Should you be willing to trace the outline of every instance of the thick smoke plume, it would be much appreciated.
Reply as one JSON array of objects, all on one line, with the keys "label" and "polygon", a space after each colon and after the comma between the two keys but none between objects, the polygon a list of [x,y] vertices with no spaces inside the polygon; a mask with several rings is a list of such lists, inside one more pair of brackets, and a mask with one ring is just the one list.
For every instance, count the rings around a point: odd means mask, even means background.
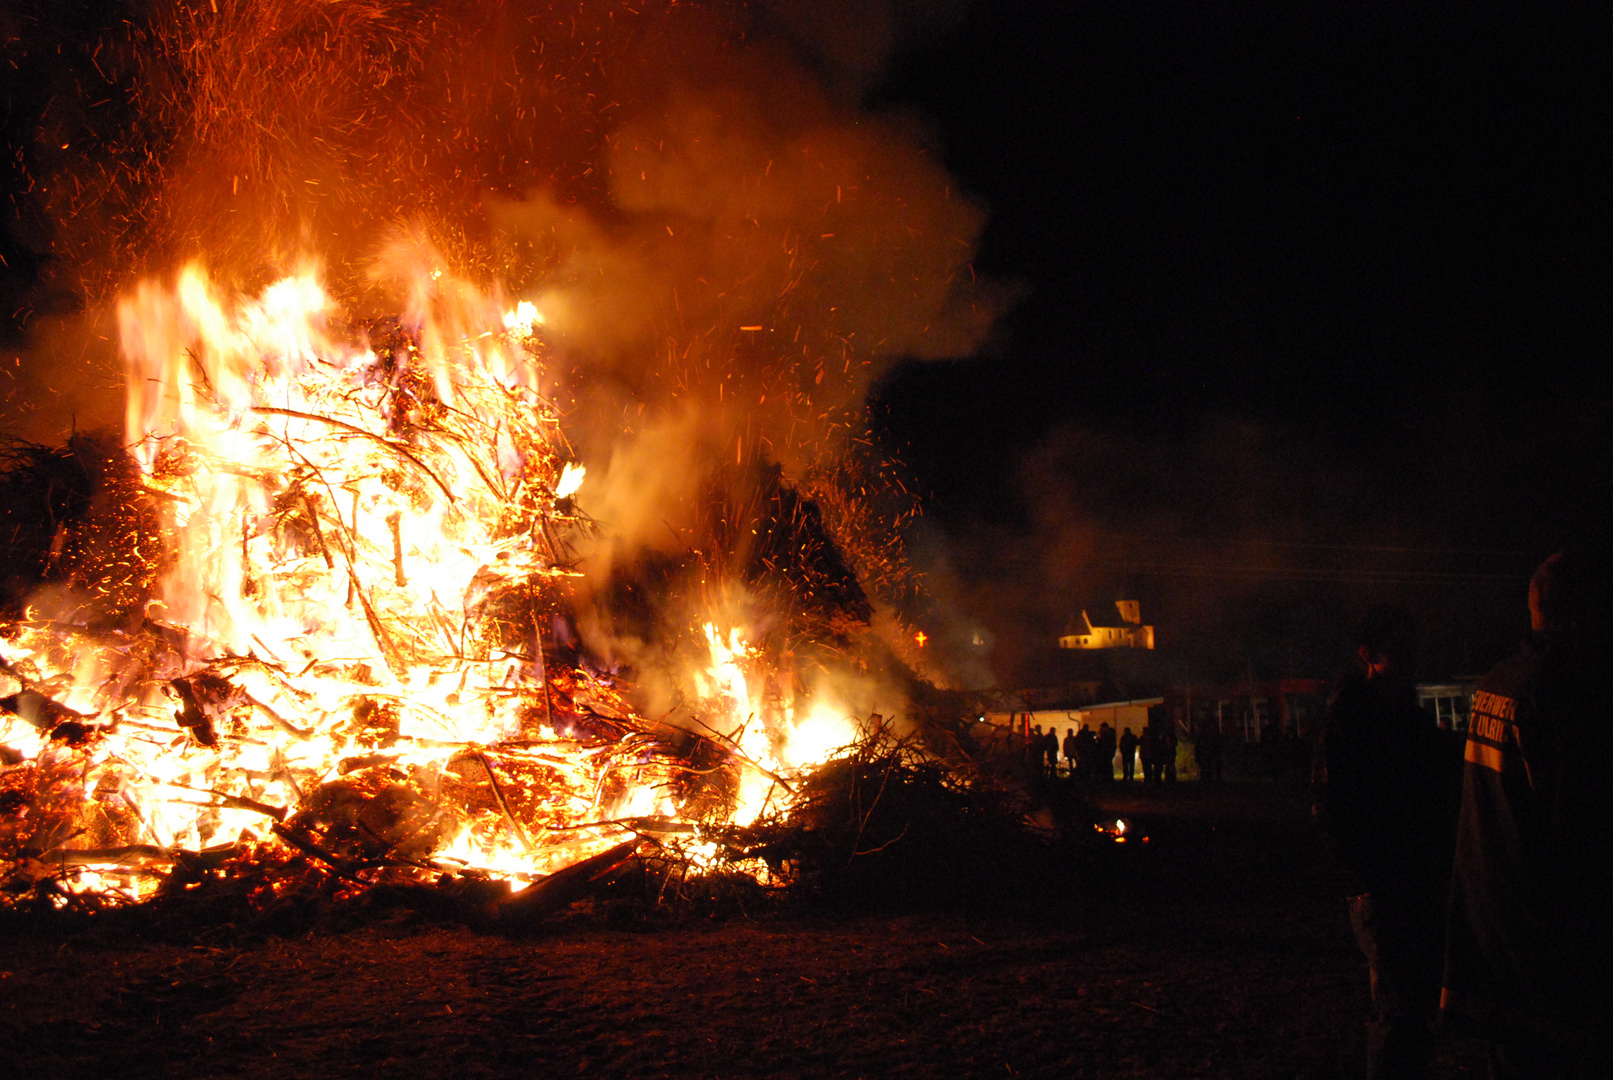
[{"label": "thick smoke plume", "polygon": [[[42,388],[74,384],[87,363],[112,368],[105,311],[121,289],[199,257],[219,281],[246,291],[313,260],[357,327],[422,309],[420,281],[466,282],[497,301],[533,300],[543,315],[553,385],[543,389],[568,411],[567,430],[591,473],[579,499],[609,537],[587,553],[591,588],[603,594],[666,560],[741,570],[767,561],[742,527],[715,542],[711,521],[796,512],[795,491],[815,500],[814,521],[879,598],[907,585],[887,537],[912,504],[868,442],[862,402],[870,383],[894,359],[962,356],[982,339],[998,301],[969,268],[984,211],[954,188],[921,121],[866,111],[860,100],[900,41],[950,18],[890,4],[351,0],[214,0],[144,4],[87,32],[39,7],[10,16],[10,49],[50,84],[25,160],[31,189],[22,217],[47,260],[41,297],[54,297],[55,329],[18,360],[7,425],[53,439],[91,405],[81,394],[52,407]],[[738,582],[687,586],[709,605],[714,593],[756,583],[737,571]],[[607,652],[623,638],[604,614],[590,625]]]}]

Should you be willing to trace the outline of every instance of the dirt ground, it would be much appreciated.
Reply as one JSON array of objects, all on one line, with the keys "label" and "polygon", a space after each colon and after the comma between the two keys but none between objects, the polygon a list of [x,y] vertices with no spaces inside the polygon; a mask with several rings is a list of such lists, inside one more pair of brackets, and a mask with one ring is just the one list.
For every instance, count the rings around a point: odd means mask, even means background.
[{"label": "dirt ground", "polygon": [[[843,917],[775,915],[623,929],[589,917],[564,920],[538,937],[512,938],[429,924],[407,913],[348,933],[251,937],[222,945],[158,943],[100,929],[27,934],[0,941],[0,1073],[22,1077],[628,1076],[771,1077],[1347,1078],[1363,1075],[1366,979],[1329,866],[1310,828],[1302,793],[1265,784],[1182,785],[1161,791],[1118,785],[1100,799],[1107,811],[1137,820],[1152,842],[1123,849],[1069,906],[1056,910]],[[1442,1078],[1482,1076],[1471,1046],[1444,1045],[1436,1074]]]}]

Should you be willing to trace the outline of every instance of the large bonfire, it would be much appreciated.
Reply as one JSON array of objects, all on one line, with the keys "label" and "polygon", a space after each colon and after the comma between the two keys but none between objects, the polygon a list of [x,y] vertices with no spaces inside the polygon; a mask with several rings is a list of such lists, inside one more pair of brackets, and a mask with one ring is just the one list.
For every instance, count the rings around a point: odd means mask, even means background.
[{"label": "large bonfire", "polygon": [[[978,217],[897,124],[870,121],[807,74],[812,22],[735,5],[490,4],[318,3],[224,0],[209,7],[163,4],[111,48],[80,51],[125,108],[123,127],[85,111],[73,184],[43,185],[60,264],[115,310],[127,421],[120,438],[74,436],[66,450],[16,443],[7,462],[12,490],[36,486],[42,508],[0,507],[11,533],[0,660],[0,902],[134,901],[240,867],[288,866],[266,889],[312,874],[338,890],[454,880],[504,883],[517,894],[651,850],[685,873],[737,868],[768,882],[789,875],[787,859],[754,860],[732,830],[798,807],[805,776],[905,704],[902,624],[869,598],[904,575],[862,438],[862,397],[881,357],[946,354],[975,340],[990,314],[957,296]],[[451,259],[396,238],[423,231],[462,245]],[[331,286],[293,254],[329,245]],[[376,316],[379,279],[393,314]]]},{"label": "large bonfire", "polygon": [[505,311],[458,283],[454,324],[347,343],[331,333],[340,320],[313,276],[286,278],[247,302],[224,303],[200,267],[187,267],[171,287],[146,282],[120,308],[128,381],[130,529],[144,528],[152,588],[137,610],[116,611],[117,596],[70,608],[39,595],[0,644],[1,669],[12,681],[0,736],[20,759],[3,777],[13,813],[0,820],[14,894],[42,880],[140,898],[177,862],[260,857],[259,845],[288,845],[355,883],[460,873],[528,882],[646,836],[701,868],[719,849],[701,827],[748,823],[790,791],[790,779],[857,739],[858,725],[831,699],[765,700],[750,689],[756,655],[741,626],[702,625],[708,667],[696,673],[698,732],[639,717],[610,675],[566,655],[554,635],[568,617],[572,534],[591,527],[573,499],[586,474],[569,456],[558,415],[542,393],[541,314],[527,301]]}]

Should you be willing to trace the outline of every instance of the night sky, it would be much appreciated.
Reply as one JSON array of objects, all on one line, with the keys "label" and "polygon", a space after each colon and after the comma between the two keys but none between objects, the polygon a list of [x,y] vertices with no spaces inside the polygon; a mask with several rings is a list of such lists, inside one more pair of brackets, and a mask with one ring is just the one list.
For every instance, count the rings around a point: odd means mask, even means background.
[{"label": "night sky", "polygon": [[[1052,647],[1083,607],[1106,616],[1119,596],[1138,597],[1161,642],[1158,656],[1099,665],[1121,690],[1147,690],[1162,680],[1333,674],[1347,625],[1371,602],[1403,602],[1421,618],[1427,675],[1476,674],[1504,655],[1526,623],[1522,593],[1532,566],[1561,543],[1606,527],[1613,430],[1608,358],[1613,338],[1612,16],[1594,7],[1550,12],[1537,5],[1403,5],[1390,12],[1355,4],[978,3],[951,29],[909,43],[863,104],[919,116],[960,187],[991,213],[974,269],[1020,297],[975,357],[899,365],[876,388],[877,429],[929,499],[908,544],[932,598],[910,614],[935,637],[938,656],[967,682],[1023,686],[1091,676],[1092,664]],[[6,343],[18,341],[17,309],[39,304],[29,237],[13,228],[0,240]],[[6,141],[13,150],[32,135],[27,108],[8,111]],[[9,79],[6,100],[39,106],[37,88]],[[7,193],[22,182],[8,154]]]},{"label": "night sky", "polygon": [[1172,678],[1332,673],[1346,625],[1368,602],[1404,602],[1423,619],[1425,672],[1442,677],[1484,670],[1524,627],[1523,590],[1530,568],[1558,544],[1604,525],[1609,478],[1610,229],[1613,225],[1608,18],[1496,6],[1415,5],[1391,13],[1351,4],[1216,5],[1118,4],[975,5],[952,39],[906,56],[881,94],[934,117],[951,170],[992,209],[977,271],[1019,283],[1023,297],[988,350],[964,362],[905,366],[885,382],[879,403],[888,434],[933,496],[925,533],[914,538],[960,639],[983,628],[1004,682],[1046,682],[1064,668],[1045,646],[1073,614],[1136,593],[1159,630],[1164,668]]}]

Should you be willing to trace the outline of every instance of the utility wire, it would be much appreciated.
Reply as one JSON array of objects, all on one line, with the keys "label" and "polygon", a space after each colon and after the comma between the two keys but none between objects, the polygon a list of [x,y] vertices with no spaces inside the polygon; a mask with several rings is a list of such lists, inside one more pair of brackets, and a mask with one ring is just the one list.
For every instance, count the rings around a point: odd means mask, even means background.
[{"label": "utility wire", "polygon": [[1223,565],[1200,565],[1146,562],[1089,563],[1082,564],[1085,569],[1123,573],[1146,572],[1172,576],[1270,579],[1350,583],[1408,583],[1453,584],[1515,583],[1528,577],[1525,573],[1395,570],[1376,570],[1364,568],[1329,568]]}]

